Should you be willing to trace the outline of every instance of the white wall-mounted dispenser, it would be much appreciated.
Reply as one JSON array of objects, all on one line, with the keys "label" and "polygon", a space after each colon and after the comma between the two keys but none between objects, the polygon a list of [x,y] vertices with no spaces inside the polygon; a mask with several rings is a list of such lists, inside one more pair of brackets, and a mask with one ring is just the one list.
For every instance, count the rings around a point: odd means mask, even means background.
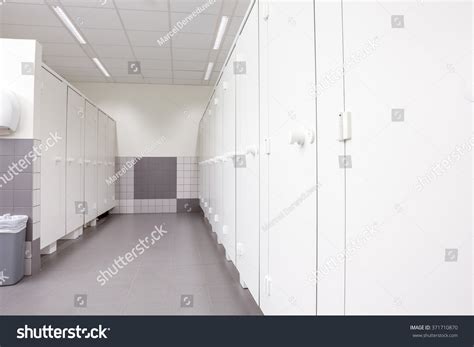
[{"label": "white wall-mounted dispenser", "polygon": [[4,89],[0,89],[0,136],[4,135],[8,135],[16,131],[19,122],[20,116],[20,105],[17,96],[11,91]]}]

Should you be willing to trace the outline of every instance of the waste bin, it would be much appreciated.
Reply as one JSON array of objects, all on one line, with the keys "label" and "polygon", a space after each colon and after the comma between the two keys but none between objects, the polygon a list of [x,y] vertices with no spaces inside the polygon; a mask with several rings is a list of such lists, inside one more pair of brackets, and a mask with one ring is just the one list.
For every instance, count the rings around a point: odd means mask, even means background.
[{"label": "waste bin", "polygon": [[8,214],[0,216],[0,286],[13,285],[22,279],[24,275],[25,241],[26,227],[28,217],[21,215],[12,216]]}]

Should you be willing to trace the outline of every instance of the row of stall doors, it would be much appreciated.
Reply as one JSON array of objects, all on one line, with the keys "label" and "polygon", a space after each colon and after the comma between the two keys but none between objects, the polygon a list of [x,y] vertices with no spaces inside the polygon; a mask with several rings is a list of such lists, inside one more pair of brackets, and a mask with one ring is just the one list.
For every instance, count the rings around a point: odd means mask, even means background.
[{"label": "row of stall doors", "polygon": [[41,73],[41,139],[44,143],[52,134],[56,134],[62,139],[42,154],[41,161],[41,249],[45,248],[71,233],[81,229],[84,225],[92,221],[115,206],[115,188],[113,183],[106,181],[115,174],[116,126],[114,121],[55,74],[44,67]]},{"label": "row of stall doors", "polygon": [[[472,229],[470,214],[470,156],[465,156],[443,178],[428,184],[426,178],[433,164],[443,159],[443,153],[470,139],[470,104],[464,99],[466,85],[452,75],[437,84],[433,80],[446,77],[441,65],[433,63],[433,52],[443,45],[450,46],[449,60],[456,61],[459,72],[469,79],[469,60],[464,48],[469,47],[469,10],[466,3],[447,8],[444,4],[415,8],[391,4],[392,13],[406,13],[405,19],[417,24],[404,31],[379,4],[312,1],[286,2],[257,1],[253,6],[202,119],[200,131],[200,190],[201,206],[224,247],[240,273],[242,285],[247,286],[265,314],[456,314],[470,312],[470,251],[469,233]],[[445,261],[445,251],[463,245],[465,257],[454,264]],[[341,132],[341,118],[352,116],[351,134]],[[412,35],[419,37],[431,50],[422,49]],[[442,34],[456,27],[457,37]],[[443,16],[442,27],[421,23],[438,23]],[[435,216],[446,215],[441,224]],[[419,93],[429,85],[425,96]]]}]

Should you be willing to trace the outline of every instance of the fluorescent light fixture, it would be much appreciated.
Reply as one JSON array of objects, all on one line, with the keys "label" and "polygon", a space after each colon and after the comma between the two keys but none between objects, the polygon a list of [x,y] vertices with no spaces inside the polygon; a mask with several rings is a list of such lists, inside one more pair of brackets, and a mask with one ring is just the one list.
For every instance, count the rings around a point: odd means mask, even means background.
[{"label": "fluorescent light fixture", "polygon": [[94,58],[92,59],[97,66],[106,77],[111,77],[109,73],[103,65],[98,58]]},{"label": "fluorescent light fixture", "polygon": [[214,64],[213,62],[209,62],[205,75],[204,80],[209,80]]},{"label": "fluorescent light fixture", "polygon": [[52,8],[56,13],[63,23],[73,35],[81,44],[85,44],[87,43],[81,34],[78,30],[74,25],[70,19],[66,14],[61,7],[57,6],[53,6]]},{"label": "fluorescent light fixture", "polygon": [[221,44],[228,22],[229,18],[226,16],[222,16],[221,20],[216,37],[216,38],[213,49],[216,50],[218,50]]}]

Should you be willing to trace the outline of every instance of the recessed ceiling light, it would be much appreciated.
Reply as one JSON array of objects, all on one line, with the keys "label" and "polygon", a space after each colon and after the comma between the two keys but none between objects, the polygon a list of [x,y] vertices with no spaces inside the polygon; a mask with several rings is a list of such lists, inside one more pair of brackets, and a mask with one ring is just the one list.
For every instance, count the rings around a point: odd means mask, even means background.
[{"label": "recessed ceiling light", "polygon": [[214,64],[213,62],[209,62],[205,75],[204,80],[209,80]]},{"label": "recessed ceiling light", "polygon": [[81,34],[78,30],[74,25],[70,19],[66,14],[61,7],[57,6],[53,6],[52,8],[61,20],[63,23],[73,35],[81,44],[85,44],[87,43]]},{"label": "recessed ceiling light", "polygon": [[93,60],[94,62],[101,71],[106,77],[111,77],[109,73],[98,58],[93,58]]},{"label": "recessed ceiling light", "polygon": [[222,16],[221,20],[216,37],[216,38],[213,49],[216,50],[218,50],[221,44],[228,22],[229,18],[226,16]]}]

